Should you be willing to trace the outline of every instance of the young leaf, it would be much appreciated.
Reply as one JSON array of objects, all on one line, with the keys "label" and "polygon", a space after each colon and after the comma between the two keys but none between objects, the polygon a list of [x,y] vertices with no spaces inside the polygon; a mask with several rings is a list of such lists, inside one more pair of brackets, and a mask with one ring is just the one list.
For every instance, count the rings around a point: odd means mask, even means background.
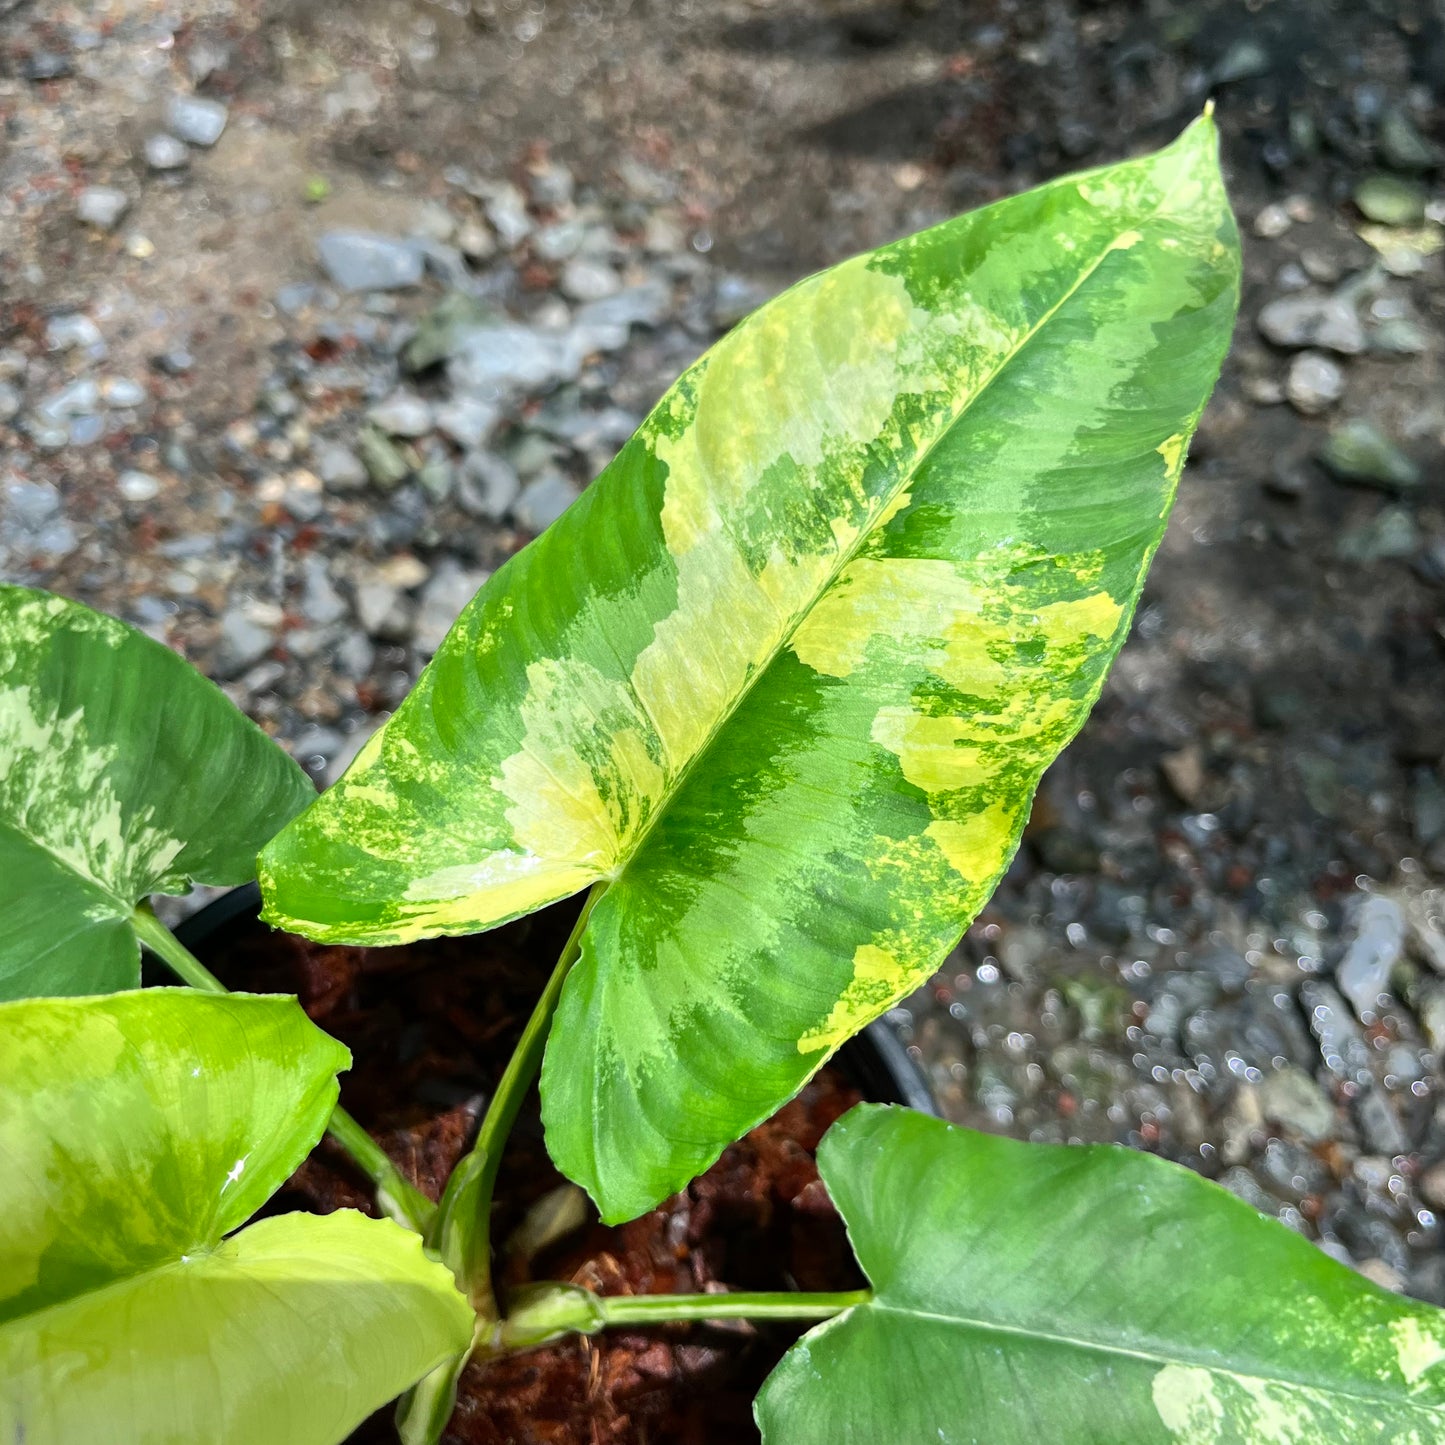
[{"label": "young leaf", "polygon": [[819,1169],[875,1291],[873,1299],[814,1329],[792,1349],[766,1382],[754,1407],[766,1445],[934,1445],[938,1442],[1048,1445],[1428,1445],[1445,1437],[1445,1314],[1383,1291],[1219,1187],[1163,1160],[1119,1148],[1034,1145],[983,1135],[892,1106],[858,1106],[829,1130],[818,1153]]},{"label": "young leaf", "polygon": [[95,998],[34,1000],[0,1005],[0,1332],[0,1438],[35,1445],[187,1441],[231,1445],[283,1439],[293,1445],[332,1445],[367,1415],[469,1340],[473,1317],[446,1269],[425,1256],[417,1234],[346,1211],[324,1217],[280,1215],[223,1239],[269,1197],[318,1140],[337,1096],[336,1072],[350,1062],[346,1050],[311,1024],[293,999],[158,989]]},{"label": "young leaf", "polygon": [[1238,296],[1238,242],[1205,117],[1162,153],[1056,182],[855,259],[800,284],[745,321],[687,372],[580,502],[481,589],[410,696],[341,782],[267,847],[260,872],[270,920],[318,938],[379,942],[484,928],[607,878],[561,1001],[542,1080],[552,1157],[616,1221],[674,1191],[794,1092],[836,1046],[927,977],[992,890],[1015,848],[1039,775],[1079,727],[1123,638],[1175,490],[1186,447],[1229,340]]},{"label": "young leaf", "polygon": [[0,999],[99,992],[138,987],[140,953],[129,919],[137,902],[153,892],[185,892],[191,881],[229,885],[251,879],[260,847],[315,794],[304,773],[214,686],[170,650],[127,625],[57,596],[5,585],[0,588],[0,909]]}]

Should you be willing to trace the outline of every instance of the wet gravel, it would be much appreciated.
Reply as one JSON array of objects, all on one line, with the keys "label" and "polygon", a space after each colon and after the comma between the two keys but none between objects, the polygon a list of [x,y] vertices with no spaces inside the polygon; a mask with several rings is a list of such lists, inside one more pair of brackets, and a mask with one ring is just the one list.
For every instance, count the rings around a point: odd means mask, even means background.
[{"label": "wet gravel", "polygon": [[0,561],[6,579],[53,587],[121,615],[193,658],[324,781],[401,698],[474,588],[578,495],[680,369],[757,302],[815,266],[1071,168],[1164,141],[1214,93],[1247,254],[1241,326],[1129,643],[1085,732],[1046,780],[1022,852],[994,900],[935,981],[895,1013],[953,1118],[1030,1138],[1125,1141],[1197,1167],[1384,1283],[1445,1305],[1445,1109],[1445,800],[1441,649],[1445,594],[1445,13],[1427,0],[1383,0],[1326,11],[1308,4],[844,4],[356,5],[110,2],[0,5]]}]

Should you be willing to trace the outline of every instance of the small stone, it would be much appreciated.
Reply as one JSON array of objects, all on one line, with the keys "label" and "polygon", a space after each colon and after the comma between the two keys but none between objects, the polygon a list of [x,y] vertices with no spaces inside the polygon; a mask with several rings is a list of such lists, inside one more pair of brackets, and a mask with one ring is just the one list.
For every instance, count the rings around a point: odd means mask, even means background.
[{"label": "small stone", "polygon": [[1391,506],[1386,508],[1364,525],[1348,530],[1339,537],[1334,554],[1342,560],[1366,565],[1381,560],[1413,557],[1420,547],[1420,531],[1411,513],[1403,507]]},{"label": "small stone", "polygon": [[555,210],[570,203],[574,189],[574,179],[570,170],[563,163],[552,161],[531,172],[528,178],[528,186],[532,203],[540,209]]},{"label": "small stone", "polygon": [[1285,391],[1292,406],[1303,415],[1318,415],[1329,409],[1343,395],[1345,388],[1345,374],[1340,365],[1321,351],[1302,351],[1292,359],[1286,380]]},{"label": "small stone", "polygon": [[377,429],[369,426],[363,428],[358,437],[357,450],[367,473],[373,484],[385,490],[392,490],[402,482],[410,472],[411,468],[406,458],[390,439]]},{"label": "small stone", "polygon": [[1357,1270],[1359,1274],[1381,1288],[1396,1293],[1404,1293],[1406,1286],[1405,1278],[1391,1265],[1377,1256],[1360,1261]]},{"label": "small stone", "polygon": [[1379,129],[1378,142],[1381,159],[1389,169],[1410,174],[1428,171],[1441,162],[1439,150],[1421,134],[1404,111],[1395,108],[1386,112]]},{"label": "small stone", "polygon": [[1384,1093],[1371,1087],[1360,1095],[1355,1105],[1355,1116],[1368,1150],[1388,1158],[1403,1154],[1409,1150],[1410,1142]]},{"label": "small stone", "polygon": [[48,423],[55,424],[93,412],[100,403],[100,391],[97,382],[92,379],[83,377],[69,383],[46,396],[36,407],[36,414]]},{"label": "small stone", "polygon": [[485,451],[474,451],[464,461],[458,481],[458,503],[467,514],[499,522],[509,513],[521,490],[521,483],[516,471],[505,459]]},{"label": "small stone", "polygon": [[1360,1026],[1351,1014],[1343,997],[1331,985],[1311,979],[1300,986],[1300,1001],[1318,1045],[1320,1055],[1326,1067],[1339,1078],[1355,1084],[1369,1083],[1371,1076],[1371,1053]]},{"label": "small stone", "polygon": [[142,502],[154,499],[159,493],[159,481],[153,475],[137,469],[128,469],[121,472],[117,480],[117,489],[126,501]]},{"label": "small stone", "polygon": [[580,257],[567,262],[560,279],[560,289],[569,299],[582,303],[598,301],[616,294],[621,288],[621,281],[616,271],[605,263]]},{"label": "small stone", "polygon": [[436,407],[434,417],[436,429],[467,452],[482,446],[499,420],[501,414],[498,407],[473,398],[457,397]]},{"label": "small stone", "polygon": [[370,672],[375,660],[375,650],[365,631],[354,629],[347,632],[334,647],[334,664],[342,675],[356,681],[364,680]]},{"label": "small stone", "polygon": [[120,409],[130,409],[140,406],[146,400],[147,392],[144,385],[129,378],[121,377],[113,377],[102,380],[100,387],[100,394],[106,405]]},{"label": "small stone", "polygon": [[1419,1176],[1417,1188],[1422,1200],[1436,1210],[1445,1211],[1445,1159],[1428,1166]]},{"label": "small stone", "polygon": [[712,322],[720,328],[730,328],[768,300],[774,292],[772,288],[740,275],[725,273],[718,277],[714,287],[711,309]]},{"label": "small stone", "polygon": [[304,582],[301,604],[302,611],[309,622],[319,627],[327,627],[347,616],[349,609],[345,600],[334,586],[323,558],[313,555],[305,558],[302,565]]},{"label": "small stone", "polygon": [[401,595],[401,589],[377,574],[358,583],[354,590],[356,612],[364,630],[369,636],[391,641],[403,641],[410,635],[414,619],[412,605]]},{"label": "small stone", "polygon": [[496,240],[489,228],[481,221],[473,220],[465,223],[456,231],[455,242],[457,247],[466,258],[474,263],[490,259],[497,252]]},{"label": "small stone", "polygon": [[1278,203],[1271,203],[1263,207],[1257,214],[1254,223],[1254,235],[1264,239],[1272,239],[1280,237],[1292,227],[1293,220],[1285,205]]},{"label": "small stone", "polygon": [[452,559],[445,559],[438,567],[421,594],[413,641],[420,652],[429,656],[438,650],[458,615],[488,578],[489,572],[465,569]]},{"label": "small stone", "polygon": [[488,186],[484,208],[486,216],[502,248],[510,250],[527,238],[533,230],[533,222],[527,213],[525,199],[517,188],[508,182]]},{"label": "small stone", "polygon": [[1202,749],[1194,745],[1160,756],[1160,767],[1169,785],[1182,802],[1189,804],[1197,802],[1205,786],[1206,774]]},{"label": "small stone", "polygon": [[456,231],[456,219],[447,207],[435,202],[424,202],[414,213],[409,229],[411,234],[438,243],[445,243],[451,240]]},{"label": "small stone", "polygon": [[1257,405],[1264,406],[1277,405],[1285,400],[1285,387],[1277,378],[1270,376],[1252,375],[1244,378],[1241,384],[1242,390],[1247,399]]},{"label": "small stone", "polygon": [[483,400],[494,400],[503,392],[520,389],[540,389],[559,380],[575,377],[580,368],[580,358],[564,338],[512,322],[476,327],[467,332],[448,363],[448,376],[454,388]]},{"label": "small stone", "polygon": [[77,349],[84,350],[94,357],[98,357],[104,353],[104,344],[99,329],[89,317],[78,313],[71,313],[52,317],[47,324],[45,338],[47,348],[52,351]]},{"label": "small stone", "polygon": [[1361,899],[1355,915],[1354,934],[1336,971],[1336,982],[1362,1020],[1367,1013],[1373,1018],[1380,996],[1388,988],[1390,973],[1402,955],[1405,942],[1405,916],[1398,902],[1384,895],[1376,894]]},{"label": "small stone", "polygon": [[367,413],[369,421],[389,435],[407,438],[416,438],[424,435],[432,429],[434,419],[431,404],[415,394],[405,390],[398,390],[382,401],[372,406]]},{"label": "small stone", "polygon": [[188,166],[190,161],[190,152],[184,143],[175,137],[164,132],[155,132],[145,140],[143,149],[146,160],[151,169],[160,172],[175,170]]},{"label": "small stone", "polygon": [[1429,333],[1420,324],[1408,317],[1390,317],[1377,324],[1370,333],[1370,350],[1385,355],[1404,356],[1419,355],[1429,348]]},{"label": "small stone", "polygon": [[434,455],[426,460],[416,473],[416,482],[435,504],[442,504],[451,494],[455,481],[455,469],[450,458],[445,455]]},{"label": "small stone", "polygon": [[424,271],[424,256],[416,244],[397,238],[360,230],[339,230],[324,233],[317,242],[318,255],[323,266],[333,283],[345,290],[388,290],[409,288],[420,284]]},{"label": "small stone", "polygon": [[1340,267],[1335,257],[1328,252],[1317,248],[1309,248],[1302,251],[1299,258],[1301,266],[1310,280],[1321,284],[1332,285],[1340,279]]},{"label": "small stone", "polygon": [[82,222],[107,232],[113,230],[129,206],[129,198],[124,191],[108,186],[87,186],[79,193],[76,203],[77,216]]},{"label": "small stone", "polygon": [[355,452],[341,443],[326,440],[314,448],[312,458],[316,470],[326,488],[334,492],[356,491],[367,483],[368,475],[365,465]]},{"label": "small stone", "polygon": [[549,470],[540,474],[525,487],[512,509],[519,527],[538,535],[560,517],[579,495],[578,489],[572,481],[556,470]]},{"label": "small stone", "polygon": [[538,229],[532,240],[532,249],[539,259],[553,263],[565,261],[573,257],[580,251],[587,236],[587,226],[580,220],[573,217],[565,220],[553,222]]},{"label": "small stone", "polygon": [[166,125],[170,134],[193,146],[208,148],[216,143],[225,129],[228,119],[228,109],[224,104],[211,99],[195,96],[176,96],[171,98],[166,109]]},{"label": "small stone", "polygon": [[222,679],[236,678],[264,657],[274,644],[273,634],[270,628],[255,620],[246,611],[233,606],[223,614],[221,620],[221,633],[215,665],[215,674]]},{"label": "small stone", "polygon": [[0,382],[0,424],[8,423],[18,415],[23,403],[23,397],[19,389],[8,382]]},{"label": "small stone", "polygon": [[1364,418],[1354,418],[1333,429],[1318,454],[1322,464],[1339,479],[1388,491],[1403,491],[1417,486],[1422,479],[1419,465],[1398,447],[1372,422]]},{"label": "small stone", "polygon": [[1427,197],[1423,187],[1397,176],[1380,173],[1366,177],[1356,185],[1353,195],[1355,203],[1367,219],[1385,225],[1399,227],[1416,225],[1425,219]]},{"label": "small stone", "polygon": [[1348,355],[1358,354],[1365,349],[1366,339],[1363,325],[1353,305],[1341,298],[1306,291],[1272,300],[1259,312],[1258,325],[1263,335],[1275,345],[1291,349],[1317,347]]},{"label": "small stone", "polygon": [[66,78],[73,74],[73,67],[69,57],[60,53],[44,50],[38,50],[26,57],[21,64],[21,72],[25,79],[34,82],[42,82]]},{"label": "small stone", "polygon": [[1266,1078],[1260,1088],[1260,1100],[1265,1116],[1280,1125],[1292,1130],[1307,1143],[1323,1142],[1336,1132],[1337,1122],[1334,1106],[1310,1076],[1302,1070],[1291,1066],[1275,1071]]}]

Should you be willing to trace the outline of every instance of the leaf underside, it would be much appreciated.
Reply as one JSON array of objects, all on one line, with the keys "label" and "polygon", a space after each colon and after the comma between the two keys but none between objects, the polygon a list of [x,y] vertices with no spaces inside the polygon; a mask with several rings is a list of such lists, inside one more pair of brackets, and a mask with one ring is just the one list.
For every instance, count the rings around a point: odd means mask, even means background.
[{"label": "leaf underside", "polygon": [[231,1235],[295,1169],[321,1135],[337,1096],[336,1072],[350,1061],[346,1050],[311,1024],[294,999],[159,989],[97,997],[0,1004],[0,1404],[0,1439],[36,1445],[106,1440],[114,1445],[253,1445],[259,1441],[329,1445],[470,1338],[472,1315],[444,1267],[427,1258],[415,1233],[352,1213],[274,1216]]},{"label": "leaf underside", "polygon": [[139,986],[139,946],[129,919],[137,902],[151,893],[184,893],[193,881],[233,885],[253,878],[258,849],[315,795],[304,773],[212,684],[170,650],[129,626],[69,600],[29,589],[4,585],[0,590],[0,990],[0,999],[100,993]]},{"label": "leaf underside", "polygon": [[267,847],[260,870],[269,920],[320,939],[378,942],[480,930],[606,879],[561,1002],[543,1074],[544,1115],[553,1158],[615,1220],[641,1212],[707,1166],[726,1144],[787,1100],[838,1044],[926,979],[992,890],[1013,852],[1040,774],[1083,722],[1123,637],[1233,323],[1238,287],[1237,243],[1206,118],[1161,154],[1060,181],[855,259],[801,283],[741,324],[684,375],[605,472],[557,524],[494,575],[464,613],[415,690],[338,785]]},{"label": "leaf underside", "polygon": [[1433,1445],[1445,1437],[1445,1315],[1382,1290],[1215,1185],[1163,1160],[1111,1146],[1044,1146],[980,1135],[895,1107],[859,1106],[832,1128],[819,1150],[819,1168],[876,1295],[806,1335],[768,1378],[755,1406],[765,1445],[1210,1445]]}]

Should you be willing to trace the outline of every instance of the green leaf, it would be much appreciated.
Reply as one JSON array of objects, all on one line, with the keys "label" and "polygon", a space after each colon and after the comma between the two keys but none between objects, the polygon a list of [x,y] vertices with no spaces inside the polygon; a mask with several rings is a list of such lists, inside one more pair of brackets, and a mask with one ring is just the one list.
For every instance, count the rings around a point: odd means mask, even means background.
[{"label": "green leaf", "polygon": [[607,470],[566,515],[483,586],[410,696],[338,785],[267,847],[260,870],[270,920],[321,939],[383,942],[484,928],[605,879],[553,1029],[542,1085],[552,1157],[614,1220],[638,1213],[680,1186],[798,1089],[837,1045],[927,978],[986,899],[1014,851],[1039,775],[1082,723],[1122,640],[1177,484],[1186,446],[1225,352],[1237,304],[1239,254],[1206,117],[1161,154],[1057,182],[843,264],[798,285],[741,324],[683,376]]},{"label": "green leaf", "polygon": [[876,1293],[873,1298],[808,1333],[767,1380],[754,1407],[766,1445],[1326,1445],[1429,1445],[1445,1438],[1445,1314],[1382,1290],[1212,1183],[1161,1159],[1110,1146],[1069,1147],[1027,1144],[975,1133],[896,1107],[858,1106],[828,1131],[818,1153],[819,1169]]},{"label": "green leaf", "polygon": [[184,893],[192,881],[234,885],[255,877],[255,857],[262,845],[315,795],[301,769],[185,660],[135,629],[64,598],[5,585],[0,588],[0,930],[0,999],[98,992],[138,987],[140,950],[129,920],[135,904],[150,893]]},{"label": "green leaf", "polygon": [[415,1233],[352,1213],[271,1217],[224,1239],[276,1190],[319,1138],[337,1096],[336,1072],[350,1063],[347,1051],[309,1022],[294,999],[159,989],[93,998],[31,1000],[0,1007],[0,1380],[0,1440],[52,1445],[102,1440],[118,1445],[253,1445],[259,1441],[328,1445],[471,1338],[472,1315],[444,1267],[427,1258]]}]

